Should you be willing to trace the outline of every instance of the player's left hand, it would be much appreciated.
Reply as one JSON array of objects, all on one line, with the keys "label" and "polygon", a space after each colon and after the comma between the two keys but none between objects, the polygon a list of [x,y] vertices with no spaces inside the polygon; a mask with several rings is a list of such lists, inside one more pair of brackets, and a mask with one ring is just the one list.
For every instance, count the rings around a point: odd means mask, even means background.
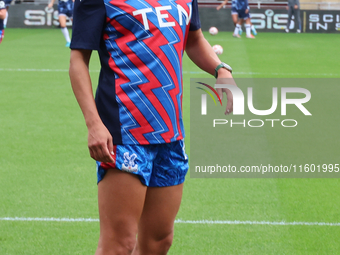
[{"label": "player's left hand", "polygon": [[249,13],[249,9],[246,9],[245,12],[247,15]]},{"label": "player's left hand", "polygon": [[296,5],[295,4],[294,9],[298,9],[298,5]]},{"label": "player's left hand", "polygon": [[[236,83],[233,78],[231,73],[228,70],[221,68],[218,73],[218,79],[216,80],[216,84],[225,84],[230,85],[237,86]],[[230,90],[226,88],[217,88],[216,90],[222,101],[223,99],[223,95],[225,92],[227,99],[227,105],[226,109],[225,114],[226,115],[230,114],[233,110],[233,96]]]}]

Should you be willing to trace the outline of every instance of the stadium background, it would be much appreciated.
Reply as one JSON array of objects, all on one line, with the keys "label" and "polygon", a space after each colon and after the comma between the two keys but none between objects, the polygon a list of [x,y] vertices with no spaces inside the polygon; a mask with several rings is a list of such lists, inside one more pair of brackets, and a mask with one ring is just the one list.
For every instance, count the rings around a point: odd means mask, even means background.
[{"label": "stadium background", "polygon": [[[319,1],[301,0],[301,10],[302,32],[312,32],[333,33],[340,32],[340,12],[336,10],[340,8],[340,4],[337,0]],[[46,9],[47,1],[37,0],[31,2],[25,1],[12,1],[11,13],[8,24],[8,28],[21,27],[52,27],[58,25],[58,17],[56,4],[54,10],[50,10]],[[283,31],[286,25],[288,16],[285,8],[287,3],[283,1],[249,1],[251,9],[252,18],[252,22],[259,31],[279,32]],[[208,30],[209,27],[218,25],[219,31],[233,31],[233,26],[232,22],[227,22],[231,19],[230,8],[230,3],[227,4],[226,8],[216,12],[216,7],[220,2],[215,0],[213,1],[199,1],[201,22],[202,21],[202,30]],[[71,27],[71,21],[67,24]],[[293,21],[291,26],[294,26]]]}]

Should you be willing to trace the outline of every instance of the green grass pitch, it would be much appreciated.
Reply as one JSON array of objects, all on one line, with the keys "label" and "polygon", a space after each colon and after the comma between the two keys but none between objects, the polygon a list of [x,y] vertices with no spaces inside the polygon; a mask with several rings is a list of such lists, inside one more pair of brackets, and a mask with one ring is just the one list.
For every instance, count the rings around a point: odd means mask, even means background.
[{"label": "green grass pitch", "polygon": [[[4,40],[0,46],[0,220],[0,255],[49,254],[94,254],[99,234],[99,222],[28,221],[29,218],[47,218],[98,219],[95,164],[87,152],[87,132],[81,112],[72,93],[67,70],[69,65],[69,52],[59,29],[7,29]],[[271,254],[340,254],[340,196],[338,179],[192,179],[187,177],[182,205],[177,218],[186,221],[249,221],[249,224],[206,224],[176,223],[174,242],[169,254],[178,255]],[[233,38],[230,33],[223,32],[215,36],[205,35],[211,44],[221,44],[225,50],[220,59],[231,65],[235,71],[233,77],[244,77],[339,78],[340,36],[335,34],[303,34],[259,33],[255,40]],[[183,60],[184,82],[184,113],[187,132],[187,146],[190,138],[189,125],[189,88],[190,78],[211,77],[201,72],[185,55]],[[99,60],[94,52],[90,67],[94,85],[98,80]],[[276,225],[272,222],[336,223],[339,225]],[[268,225],[250,224],[266,220]],[[4,219],[19,217],[24,221]],[[334,114],[338,115],[338,109],[334,109]],[[187,152],[191,153],[188,145]]]}]

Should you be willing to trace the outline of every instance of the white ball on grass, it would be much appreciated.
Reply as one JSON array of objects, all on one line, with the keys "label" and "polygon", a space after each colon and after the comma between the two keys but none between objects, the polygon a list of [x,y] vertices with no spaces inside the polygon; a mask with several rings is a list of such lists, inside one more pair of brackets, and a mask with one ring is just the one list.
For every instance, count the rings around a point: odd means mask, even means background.
[{"label": "white ball on grass", "polygon": [[223,47],[220,45],[215,45],[212,47],[214,51],[217,55],[221,55],[223,52]]},{"label": "white ball on grass", "polygon": [[218,29],[216,27],[212,27],[209,29],[209,33],[212,35],[217,35],[218,33]]}]

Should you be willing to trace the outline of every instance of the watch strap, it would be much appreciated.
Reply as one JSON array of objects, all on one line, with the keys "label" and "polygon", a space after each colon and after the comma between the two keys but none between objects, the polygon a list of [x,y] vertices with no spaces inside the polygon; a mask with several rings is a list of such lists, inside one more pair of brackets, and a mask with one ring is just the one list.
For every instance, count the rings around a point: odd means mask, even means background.
[{"label": "watch strap", "polygon": [[215,75],[214,75],[216,79],[218,76],[218,71],[220,68],[224,68],[231,72],[232,74],[232,68],[228,65],[222,62],[215,68]]}]

